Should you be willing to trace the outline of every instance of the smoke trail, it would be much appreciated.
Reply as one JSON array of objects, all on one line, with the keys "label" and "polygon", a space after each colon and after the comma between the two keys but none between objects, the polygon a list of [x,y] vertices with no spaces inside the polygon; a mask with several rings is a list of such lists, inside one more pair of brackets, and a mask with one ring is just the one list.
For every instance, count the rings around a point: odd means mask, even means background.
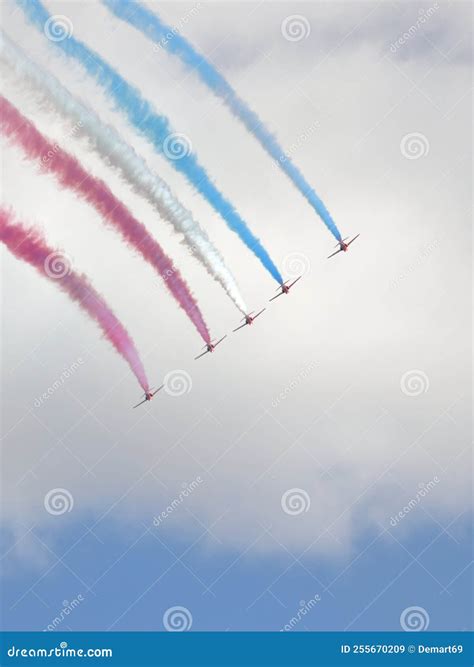
[{"label": "smoke trail", "polygon": [[189,211],[184,208],[161,178],[150,170],[146,163],[114,128],[101,122],[96,113],[76,98],[52,75],[43,70],[29,59],[24,52],[0,32],[0,55],[9,68],[24,80],[30,89],[34,90],[35,97],[41,106],[58,111],[72,126],[74,136],[87,136],[89,146],[110,166],[116,170],[132,187],[135,192],[145,198],[165,220],[169,222],[177,232],[183,234],[184,240],[191,251],[207,270],[223,287],[238,308],[244,313],[248,311],[233,276],[226,266],[224,260],[205,232]]},{"label": "smoke trail", "polygon": [[59,265],[62,255],[49,247],[39,233],[16,222],[10,212],[0,207],[0,239],[14,256],[27,262],[35,268],[44,276],[52,281],[85,311],[99,325],[107,339],[128,364],[144,391],[149,391],[149,384],[140,358],[133,341],[124,327],[104,300],[92,286],[84,275],[74,272],[67,263]]},{"label": "smoke trail", "polygon": [[104,90],[108,96],[126,116],[130,124],[153,144],[154,148],[166,158],[177,171],[181,172],[196,189],[221,216],[228,225],[257,257],[278,283],[282,284],[282,277],[265,249],[230,203],[216,187],[189,147],[174,143],[174,139],[179,137],[170,127],[167,118],[156,113],[151,103],[140,95],[139,90],[130,84],[95,52],[73,37],[70,30],[60,34],[64,27],[61,23],[54,25],[54,17],[50,16],[39,0],[16,0],[30,22],[41,32],[45,31],[50,34],[52,44],[80,63],[86,71]]},{"label": "smoke trail", "polygon": [[298,168],[285,153],[275,137],[270,133],[256,113],[242,100],[220,72],[201,54],[175,29],[163,23],[158,16],[134,0],[102,0],[117,17],[124,20],[139,30],[153,41],[161,44],[163,48],[179,57],[187,67],[195,69],[201,79],[215,94],[219,96],[232,112],[245,126],[248,131],[254,136],[269,155],[276,161],[295,186],[318,214],[336,239],[340,241],[342,237],[332,217],[324,204]]},{"label": "smoke trail", "polygon": [[95,207],[103,219],[121,232],[127,243],[139,251],[145,260],[149,262],[161,275],[171,293],[194,324],[206,343],[210,342],[209,333],[198,306],[182,277],[159,245],[147,231],[145,227],[135,219],[122,202],[114,196],[104,182],[89,175],[76,159],[65,152],[58,145],[50,143],[13,105],[0,95],[0,131],[13,140],[15,144],[22,148],[29,159],[40,161],[43,170],[51,172],[62,185],[72,190]]}]

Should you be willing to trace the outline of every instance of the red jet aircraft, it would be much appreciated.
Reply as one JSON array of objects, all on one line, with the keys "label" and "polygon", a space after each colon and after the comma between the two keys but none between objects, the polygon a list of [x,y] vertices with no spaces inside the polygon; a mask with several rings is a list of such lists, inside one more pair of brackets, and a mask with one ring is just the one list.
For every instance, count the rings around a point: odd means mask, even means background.
[{"label": "red jet aircraft", "polygon": [[288,294],[290,290],[290,289],[296,282],[300,280],[302,276],[297,277],[292,283],[288,284],[289,280],[286,281],[276,290],[281,289],[281,292],[275,296],[270,299],[270,301],[272,301],[280,296],[284,294]]},{"label": "red jet aircraft", "polygon": [[235,332],[241,329],[247,325],[251,325],[257,317],[263,313],[266,309],[267,308],[264,308],[256,314],[254,316],[254,311],[253,311],[245,316],[242,321],[243,323],[235,329],[232,331]]},{"label": "red jet aircraft", "polygon": [[196,360],[208,353],[212,353],[215,349],[227,336],[228,335],[224,335],[221,339],[214,343],[215,342],[209,342],[211,343],[204,345],[205,351],[198,355],[195,359]]},{"label": "red jet aircraft", "polygon": [[144,394],[144,399],[136,405],[132,407],[135,408],[150,400],[163,388],[164,388],[164,384],[154,391],[150,390]]},{"label": "red jet aircraft", "polygon": [[339,249],[335,252],[331,254],[328,258],[330,258],[334,256],[340,252],[347,252],[347,251],[349,247],[360,235],[361,234],[357,234],[356,236],[347,243],[344,242],[350,237],[347,237],[340,242],[335,246],[338,247],[339,245]]}]

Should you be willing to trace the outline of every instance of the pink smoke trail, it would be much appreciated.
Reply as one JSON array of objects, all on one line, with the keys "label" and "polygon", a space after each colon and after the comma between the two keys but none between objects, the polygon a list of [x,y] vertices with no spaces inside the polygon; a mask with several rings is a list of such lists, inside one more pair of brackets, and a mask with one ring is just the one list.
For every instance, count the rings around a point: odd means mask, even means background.
[{"label": "pink smoke trail", "polygon": [[72,190],[95,208],[106,222],[118,229],[129,244],[139,251],[143,258],[153,266],[162,277],[167,287],[193,323],[206,343],[210,343],[210,335],[198,305],[181,275],[158,243],[148,232],[143,224],[136,220],[123,203],[117,199],[104,182],[88,174],[76,159],[43,136],[30,121],[21,114],[7,99],[0,95],[0,131],[21,148],[30,160],[39,160],[44,170],[53,174],[62,185]]},{"label": "pink smoke trail", "polygon": [[149,385],[144,368],[134,344],[127,331],[103,299],[95,290],[84,275],[76,273],[71,269],[67,257],[51,249],[37,231],[27,228],[15,221],[11,213],[4,209],[0,209],[0,239],[15,257],[29,263],[40,273],[51,280],[85,311],[101,328],[105,336],[112,344],[119,354],[125,359],[144,391],[149,391]]}]

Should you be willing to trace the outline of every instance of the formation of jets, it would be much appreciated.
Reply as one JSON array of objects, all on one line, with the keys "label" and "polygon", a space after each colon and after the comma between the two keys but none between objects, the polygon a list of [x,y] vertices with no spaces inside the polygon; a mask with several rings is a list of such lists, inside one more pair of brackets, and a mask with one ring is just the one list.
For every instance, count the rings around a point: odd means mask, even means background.
[{"label": "formation of jets", "polygon": [[[268,300],[271,302],[284,294],[288,294],[290,290],[303,276],[300,275],[290,283],[290,279],[281,284],[276,290],[280,292]],[[253,311],[246,315],[241,321],[242,323],[232,332],[236,332],[245,327],[252,325],[256,318],[267,310],[264,308],[256,313]],[[361,235],[358,234],[346,243],[348,237],[341,240],[336,246],[338,248],[335,252],[328,256],[328,260],[341,252],[347,252],[349,246]],[[195,360],[199,359],[209,353],[213,353],[218,345],[227,338],[227,334],[216,341],[212,341],[204,346],[203,351],[199,355],[195,357]],[[145,392],[143,400],[133,407],[135,408],[152,399],[165,385],[161,385],[157,390]]]}]

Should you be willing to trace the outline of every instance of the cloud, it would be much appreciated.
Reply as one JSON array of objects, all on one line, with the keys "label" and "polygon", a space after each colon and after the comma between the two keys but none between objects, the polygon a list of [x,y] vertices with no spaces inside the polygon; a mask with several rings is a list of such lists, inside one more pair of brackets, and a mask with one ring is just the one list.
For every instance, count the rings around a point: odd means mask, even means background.
[{"label": "cloud", "polygon": [[[346,234],[362,232],[349,254],[326,262],[333,244],[323,225],[243,129],[165,54],[151,53],[144,41],[122,26],[106,41],[101,27],[108,14],[98,7],[93,26],[86,7],[54,5],[73,20],[74,32],[111,59],[172,118],[174,127],[190,136],[199,155],[224,191],[231,197],[282,266],[290,253],[304,254],[307,272],[290,296],[281,298],[252,326],[228,338],[214,355],[193,363],[201,343],[148,269],[104,228],[94,212],[20,160],[13,148],[5,150],[4,197],[29,221],[39,220],[51,241],[66,248],[130,328],[155,385],[170,371],[183,368],[192,378],[192,391],[179,396],[161,395],[142,411],[131,411],[138,389],[123,363],[70,303],[8,256],[5,260],[4,340],[8,353],[4,370],[4,523],[14,528],[34,522],[45,529],[52,543],[67,526],[87,516],[125,528],[130,521],[149,524],[199,475],[204,481],[157,528],[188,539],[208,525],[224,547],[242,551],[254,541],[264,555],[285,549],[344,558],[364,533],[390,527],[390,520],[436,475],[440,481],[393,530],[410,532],[432,515],[443,524],[467,507],[469,490],[469,341],[468,248],[458,243],[469,231],[470,180],[466,163],[471,115],[461,57],[446,61],[415,37],[392,57],[381,59],[412,15],[383,5],[363,22],[372,5],[356,5],[345,11],[303,4],[300,13],[311,12],[311,41],[291,43],[281,37],[280,22],[295,6],[264,3],[249,19],[246,5],[215,13],[211,33],[225,35],[222,65],[244,96],[279,134],[284,146],[296,145],[294,156]],[[189,187],[109,108],[95,87],[51,52],[16,16],[5,28],[76,93],[93,100],[101,116],[115,124],[192,209],[226,257],[252,308],[265,303],[275,288],[251,255]],[[191,283],[216,336],[236,326],[239,315],[154,214],[74,139],[70,146],[93,173],[105,178],[167,249]],[[61,124],[35,108],[27,93],[10,86],[6,94],[54,140],[64,140]],[[44,508],[44,496],[54,488],[66,488],[75,499],[72,512],[52,517]],[[449,49],[462,9],[442,5],[443,32],[429,32],[441,49]],[[399,148],[404,137],[413,131],[425,135],[430,152],[416,160],[407,159]],[[282,511],[282,495],[295,487],[309,495],[310,508],[294,516]],[[35,402],[78,356],[85,360],[80,370],[38,408]],[[402,390],[401,379],[409,371],[423,371],[430,387],[413,397]],[[212,48],[208,14],[202,12],[188,30],[201,46]],[[233,66],[231,47],[245,33],[245,55]],[[251,156],[252,171],[241,170],[243,156]],[[362,24],[338,47],[340,40],[358,23]],[[419,62],[434,70],[425,79]],[[93,234],[97,251],[91,256],[89,240]]]}]

